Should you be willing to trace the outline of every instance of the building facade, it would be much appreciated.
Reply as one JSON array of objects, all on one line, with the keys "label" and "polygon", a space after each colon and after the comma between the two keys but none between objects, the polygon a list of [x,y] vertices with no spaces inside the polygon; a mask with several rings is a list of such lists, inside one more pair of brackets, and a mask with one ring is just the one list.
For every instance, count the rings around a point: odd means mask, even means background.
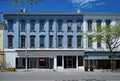
[{"label": "building facade", "polygon": [[[100,41],[100,42],[89,43],[88,40],[91,40],[91,38],[86,37],[85,32],[94,30],[97,26],[97,24],[103,26],[107,24],[113,25],[117,22],[116,21],[120,20],[120,14],[118,13],[66,13],[4,13],[3,15],[5,20],[7,21],[7,25],[5,27],[5,36],[4,45],[6,65],[6,68],[14,68],[18,69],[25,68],[26,64],[29,69],[36,68],[41,69],[70,69],[68,68],[75,69],[80,69],[84,70],[84,67],[94,66],[94,68],[99,69],[108,69],[109,65],[106,66],[104,65],[109,64],[109,53],[107,48],[105,44]],[[118,49],[116,52],[115,64],[116,62],[115,68],[120,68],[120,53]],[[27,59],[27,64],[26,61],[26,57]],[[105,64],[102,63],[105,62]],[[100,67],[103,66],[105,67]]]}]

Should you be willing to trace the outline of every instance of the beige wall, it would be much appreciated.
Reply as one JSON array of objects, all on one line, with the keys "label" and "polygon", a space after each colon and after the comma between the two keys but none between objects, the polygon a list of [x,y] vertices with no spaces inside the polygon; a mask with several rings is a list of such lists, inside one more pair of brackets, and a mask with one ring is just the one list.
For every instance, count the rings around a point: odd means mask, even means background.
[{"label": "beige wall", "polygon": [[4,53],[3,40],[3,31],[4,23],[0,22],[0,66],[3,66],[4,62],[3,63],[4,59]]}]

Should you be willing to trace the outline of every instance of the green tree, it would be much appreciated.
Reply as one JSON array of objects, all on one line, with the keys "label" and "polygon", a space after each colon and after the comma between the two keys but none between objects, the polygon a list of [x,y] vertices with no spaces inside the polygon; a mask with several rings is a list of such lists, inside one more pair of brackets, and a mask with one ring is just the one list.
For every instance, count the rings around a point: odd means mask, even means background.
[{"label": "green tree", "polygon": [[21,4],[19,3],[29,3],[30,5],[35,4],[36,4],[42,0],[0,0],[1,1],[7,2],[11,2],[13,6],[17,6]]},{"label": "green tree", "polygon": [[111,72],[113,69],[113,57],[115,49],[117,49],[120,45],[120,23],[116,23],[113,27],[113,25],[107,25],[100,27],[99,27],[95,30],[91,32],[87,32],[87,36],[92,36],[93,38],[91,42],[100,41],[104,41],[102,42],[106,43],[107,46],[109,50],[109,57],[111,64]]}]

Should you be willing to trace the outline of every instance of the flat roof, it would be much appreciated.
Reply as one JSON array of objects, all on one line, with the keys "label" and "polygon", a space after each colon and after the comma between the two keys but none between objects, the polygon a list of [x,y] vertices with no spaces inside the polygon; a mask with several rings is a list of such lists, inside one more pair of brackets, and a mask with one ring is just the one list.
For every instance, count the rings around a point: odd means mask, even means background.
[{"label": "flat roof", "polygon": [[120,12],[116,13],[101,13],[103,12],[99,13],[89,13],[91,12],[87,13],[88,12],[84,13],[76,13],[78,12],[74,13],[67,13],[69,12],[65,13],[67,12],[57,13],[48,13],[34,12],[28,12],[24,13],[20,12],[3,12],[3,15],[6,16],[8,15],[15,16],[25,15],[30,16],[35,16],[33,15],[37,16],[41,15],[42,16],[82,16],[80,15],[89,16],[96,16],[94,15],[101,16],[120,16]]}]

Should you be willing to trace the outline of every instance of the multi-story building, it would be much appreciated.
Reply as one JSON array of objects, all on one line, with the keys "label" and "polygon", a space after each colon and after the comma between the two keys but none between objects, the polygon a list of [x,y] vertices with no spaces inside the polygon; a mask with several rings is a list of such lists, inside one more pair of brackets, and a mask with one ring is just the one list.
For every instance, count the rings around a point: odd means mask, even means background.
[{"label": "multi-story building", "polygon": [[[120,13],[30,13],[26,12],[28,13],[5,13],[3,14],[4,18],[7,22],[7,24],[5,27],[5,36],[4,45],[6,65],[6,68],[17,68],[17,69],[21,68],[25,68],[26,64],[28,68],[36,68],[41,69],[39,68],[52,69],[66,69],[70,68],[75,69],[84,69],[84,66],[93,66],[97,69],[101,69],[101,68],[105,69],[109,68],[110,61],[109,58],[109,52],[107,51],[106,44],[103,44],[102,41],[91,43],[87,41],[92,39],[87,37],[86,37],[85,33],[88,31],[91,31],[96,28],[98,24],[102,26],[106,24],[110,24],[113,25],[117,22],[116,21],[120,19]],[[115,52],[115,54],[116,58],[114,58],[116,66],[115,68],[120,68],[120,54],[119,50]],[[26,61],[26,57],[27,59],[27,64]]]}]

